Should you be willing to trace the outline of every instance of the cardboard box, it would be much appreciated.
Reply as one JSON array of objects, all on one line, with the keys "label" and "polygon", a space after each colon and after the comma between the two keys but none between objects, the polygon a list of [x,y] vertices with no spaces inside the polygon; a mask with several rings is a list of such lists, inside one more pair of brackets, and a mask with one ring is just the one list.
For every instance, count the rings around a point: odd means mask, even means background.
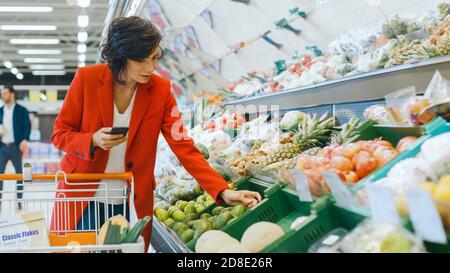
[{"label": "cardboard box", "polygon": [[49,247],[49,242],[48,233],[44,214],[41,210],[36,212],[13,215],[5,218],[0,218],[0,249],[13,248],[40,247]]}]

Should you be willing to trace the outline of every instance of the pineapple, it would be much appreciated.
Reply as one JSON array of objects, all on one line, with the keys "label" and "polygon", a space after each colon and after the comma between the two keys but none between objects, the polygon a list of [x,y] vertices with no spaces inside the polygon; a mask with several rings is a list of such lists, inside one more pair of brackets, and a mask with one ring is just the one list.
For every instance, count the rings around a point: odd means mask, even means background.
[{"label": "pineapple", "polygon": [[304,151],[301,155],[303,156],[307,155],[310,156],[314,156],[318,155],[322,148],[318,147],[314,147]]},{"label": "pineapple", "polygon": [[438,56],[444,56],[450,54],[450,32],[447,32],[445,35],[441,36],[441,37],[437,44],[436,52]]},{"label": "pineapple", "polygon": [[446,18],[450,13],[450,4],[446,3],[440,3],[438,6],[438,10],[440,14],[442,19]]},{"label": "pineapple", "polygon": [[293,137],[293,143],[284,144],[274,152],[268,155],[264,164],[268,165],[294,157],[304,151],[314,147],[319,147],[327,145],[330,139],[332,127],[335,125],[335,117],[327,118],[327,113],[318,119],[316,115],[312,116],[308,115],[299,125],[299,128]]},{"label": "pineapple", "polygon": [[341,145],[345,143],[349,140],[356,135],[356,129],[358,126],[360,122],[360,118],[355,119],[351,117],[350,121],[345,124],[344,125],[341,131],[336,132],[333,132],[331,139],[330,144],[334,145],[336,144]]},{"label": "pineapple", "polygon": [[267,160],[266,165],[268,165],[291,158],[295,156],[301,152],[301,147],[292,143],[289,143],[281,145],[281,147],[274,152],[269,155],[266,159]]},{"label": "pineapple", "polygon": [[279,143],[280,142],[282,144],[286,144],[294,142],[293,141],[293,139],[294,133],[290,132],[286,133],[285,133],[281,135]]}]

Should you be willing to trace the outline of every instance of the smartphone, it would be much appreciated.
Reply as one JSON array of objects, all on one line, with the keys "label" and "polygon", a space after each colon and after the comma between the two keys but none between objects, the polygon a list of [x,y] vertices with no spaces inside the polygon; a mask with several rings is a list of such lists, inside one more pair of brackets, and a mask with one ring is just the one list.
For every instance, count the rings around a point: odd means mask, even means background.
[{"label": "smartphone", "polygon": [[113,127],[110,132],[109,134],[113,135],[117,135],[122,134],[124,136],[126,136],[129,128],[127,127]]}]

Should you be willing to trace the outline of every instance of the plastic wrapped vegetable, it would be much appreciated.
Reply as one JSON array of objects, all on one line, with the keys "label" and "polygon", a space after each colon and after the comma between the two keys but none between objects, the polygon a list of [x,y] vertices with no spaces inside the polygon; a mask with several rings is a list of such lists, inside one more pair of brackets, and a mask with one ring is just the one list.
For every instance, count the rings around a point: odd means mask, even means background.
[{"label": "plastic wrapped vegetable", "polygon": [[232,160],[239,156],[243,155],[249,152],[250,148],[246,145],[245,140],[241,139],[236,140],[231,146],[221,152],[220,156],[224,158],[227,161]]},{"label": "plastic wrapped vegetable", "polygon": [[344,63],[336,67],[336,73],[342,76],[344,76],[350,72],[356,70],[356,66],[352,64],[348,63]]},{"label": "plastic wrapped vegetable", "polygon": [[400,35],[403,35],[414,32],[420,29],[420,25],[415,22],[414,20],[406,19],[402,18],[397,15],[393,18],[394,19],[388,20],[382,25],[382,32],[386,35],[391,39],[395,38]]},{"label": "plastic wrapped vegetable", "polygon": [[396,125],[396,121],[392,115],[388,110],[385,105],[372,105],[364,111],[364,117],[365,117],[374,121],[379,124],[384,125]]},{"label": "plastic wrapped vegetable", "polygon": [[422,240],[415,236],[400,225],[385,224],[368,219],[364,221],[342,239],[339,243],[339,250],[345,253],[412,253],[425,252]]},{"label": "plastic wrapped vegetable", "polygon": [[306,114],[300,111],[288,111],[283,117],[280,122],[280,128],[284,131],[291,131],[298,128],[298,124],[306,117]]},{"label": "plastic wrapped vegetable", "polygon": [[429,167],[432,172],[432,175],[436,178],[450,172],[450,133],[445,133],[434,137],[424,142],[421,147],[421,157],[427,162]]}]

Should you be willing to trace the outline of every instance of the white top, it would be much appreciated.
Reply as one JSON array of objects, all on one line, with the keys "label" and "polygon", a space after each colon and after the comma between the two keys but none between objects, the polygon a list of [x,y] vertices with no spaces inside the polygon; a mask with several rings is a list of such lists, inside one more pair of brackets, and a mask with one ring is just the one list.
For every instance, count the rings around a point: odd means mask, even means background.
[{"label": "white top", "polygon": [[5,143],[11,143],[15,142],[14,136],[13,121],[13,113],[15,106],[15,104],[14,104],[10,107],[9,108],[6,104],[4,107],[3,124],[3,129],[2,142]]},{"label": "white top", "polygon": [[[111,204],[123,204],[125,200],[122,198],[125,196],[124,192],[127,186],[126,181],[120,180],[101,180],[101,182],[96,193],[95,197],[102,197],[99,199],[95,199],[101,202],[107,202]],[[109,155],[106,167],[104,173],[120,173],[125,172],[125,157],[127,144],[127,140],[121,144],[116,146],[109,150]],[[119,111],[114,103],[114,110],[113,127],[129,127],[132,111],[136,93],[136,89],[129,105],[123,114],[119,113]],[[108,200],[100,199],[106,197],[106,192],[107,194]],[[116,197],[122,197],[121,199]]]}]

